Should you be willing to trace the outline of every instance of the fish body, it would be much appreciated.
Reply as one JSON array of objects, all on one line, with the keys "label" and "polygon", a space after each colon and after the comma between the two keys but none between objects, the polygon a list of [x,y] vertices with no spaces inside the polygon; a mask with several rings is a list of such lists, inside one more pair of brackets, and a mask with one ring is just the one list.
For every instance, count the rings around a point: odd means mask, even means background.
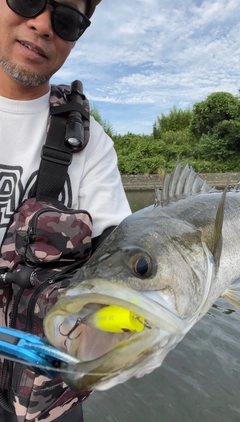
[{"label": "fish body", "polygon": [[[213,190],[187,165],[183,167],[177,163],[174,173],[171,177],[166,173],[162,191],[156,191],[157,203],[129,216],[115,229],[84,266],[75,273],[70,287],[61,294],[57,303],[45,318],[44,329],[48,340],[57,347],[61,348],[78,357],[82,362],[74,366],[70,365],[64,368],[63,378],[73,390],[105,390],[134,376],[140,377],[160,366],[169,351],[175,347],[198,320],[203,317],[215,301],[221,296],[238,306],[240,302],[240,265],[239,261],[240,251],[240,194],[237,190],[220,192]],[[129,330],[120,320],[117,332],[102,331],[96,322],[99,315],[110,309],[126,309],[145,326],[139,331]],[[81,322],[75,329],[76,320]]]}]

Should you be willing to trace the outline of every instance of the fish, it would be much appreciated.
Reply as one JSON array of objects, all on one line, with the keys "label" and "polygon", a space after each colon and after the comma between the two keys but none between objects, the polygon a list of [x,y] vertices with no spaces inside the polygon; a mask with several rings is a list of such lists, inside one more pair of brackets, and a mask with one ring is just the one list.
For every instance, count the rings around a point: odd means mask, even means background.
[{"label": "fish", "polygon": [[212,188],[187,163],[182,166],[178,161],[172,174],[166,172],[161,190],[156,188],[155,203],[128,216],[118,225],[94,253],[84,266],[76,270],[72,277],[70,286],[60,294],[57,302],[50,310],[44,320],[44,331],[48,341],[56,347],[66,351],[79,359],[79,363],[61,366],[63,379],[72,390],[77,391],[107,390],[134,377],[139,378],[150,373],[160,366],[170,351],[175,348],[193,326],[206,314],[219,297],[240,308],[240,194],[238,186],[230,190],[227,185],[223,191]]}]

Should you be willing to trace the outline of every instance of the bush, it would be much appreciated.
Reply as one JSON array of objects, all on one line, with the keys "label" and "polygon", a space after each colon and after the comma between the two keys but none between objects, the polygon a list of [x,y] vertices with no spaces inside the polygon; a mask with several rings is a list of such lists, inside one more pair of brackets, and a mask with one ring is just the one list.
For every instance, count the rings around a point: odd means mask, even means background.
[{"label": "bush", "polygon": [[226,149],[229,150],[233,150],[237,152],[240,151],[240,119],[235,119],[237,120],[225,120],[221,122],[215,127],[213,132],[218,138],[223,140],[226,144]]},{"label": "bush", "polygon": [[118,166],[121,173],[132,174],[137,174],[152,173],[157,172],[159,167],[164,163],[164,156],[165,144],[160,140],[154,140],[152,136],[144,136],[136,135],[129,133],[123,136],[118,135],[113,137],[114,141],[114,145],[118,156]]},{"label": "bush", "polygon": [[209,95],[206,100],[198,103],[194,104],[193,109],[193,118],[190,124],[190,129],[194,136],[199,140],[203,134],[211,134],[218,124],[223,121],[229,120],[233,120],[238,119],[240,112],[240,101],[235,97],[231,94],[226,92],[217,92]]}]

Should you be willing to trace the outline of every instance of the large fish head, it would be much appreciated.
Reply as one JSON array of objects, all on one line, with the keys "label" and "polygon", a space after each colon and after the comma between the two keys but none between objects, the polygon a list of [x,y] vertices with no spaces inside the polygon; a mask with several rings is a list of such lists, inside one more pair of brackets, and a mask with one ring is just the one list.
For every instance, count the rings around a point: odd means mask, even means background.
[{"label": "large fish head", "polygon": [[[201,309],[208,293],[214,267],[211,254],[203,240],[202,232],[187,222],[166,216],[160,208],[150,207],[126,218],[111,234],[92,256],[86,265],[76,272],[69,288],[62,293],[57,303],[50,311],[44,320],[44,328],[47,338],[55,346],[65,350],[82,360],[78,365],[65,368],[64,379],[71,388],[79,390],[106,389],[123,382],[134,376],[139,377],[160,366],[167,353],[178,343],[197,320]],[[92,315],[108,306],[128,310],[141,325],[141,330],[130,329],[124,318],[119,323],[120,332],[109,332],[93,321]]]}]

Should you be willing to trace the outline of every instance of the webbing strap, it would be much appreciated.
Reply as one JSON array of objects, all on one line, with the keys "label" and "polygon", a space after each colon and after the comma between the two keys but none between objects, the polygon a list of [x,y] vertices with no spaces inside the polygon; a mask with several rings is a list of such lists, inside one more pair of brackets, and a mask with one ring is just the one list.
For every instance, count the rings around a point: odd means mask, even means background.
[{"label": "webbing strap", "polygon": [[70,147],[65,142],[65,135],[67,116],[66,114],[61,114],[59,115],[55,115],[51,117],[51,123],[48,132],[46,142],[42,149],[41,162],[39,169],[37,181],[36,200],[57,200],[62,190],[66,179],[68,168],[72,160],[72,152]]},{"label": "webbing strap", "polygon": [[[71,163],[72,159],[72,153],[79,150],[73,151],[67,142],[65,142],[66,129],[66,125],[69,114],[74,110],[80,112],[83,118],[84,134],[84,141],[81,150],[87,145],[89,138],[89,105],[88,101],[82,92],[82,83],[79,81],[74,81],[71,85],[71,89],[66,86],[51,86],[50,109],[50,123],[45,144],[42,149],[41,160],[36,184],[31,193],[31,197],[35,197],[39,201],[43,200],[50,201],[58,200],[58,198],[63,189],[67,177],[68,167]],[[74,87],[74,100],[68,103],[68,97],[71,93]],[[80,88],[81,92],[77,92],[76,96],[76,86]]]}]

